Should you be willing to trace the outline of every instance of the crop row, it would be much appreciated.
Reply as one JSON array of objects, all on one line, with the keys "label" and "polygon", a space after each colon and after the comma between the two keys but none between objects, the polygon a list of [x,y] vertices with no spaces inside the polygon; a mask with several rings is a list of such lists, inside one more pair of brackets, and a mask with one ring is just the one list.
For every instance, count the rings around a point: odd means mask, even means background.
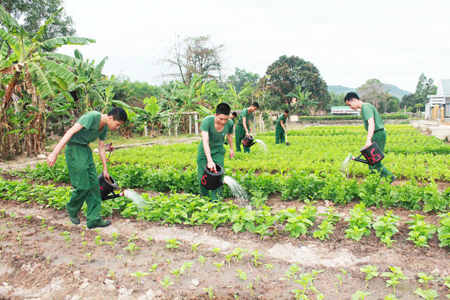
[{"label": "crop row", "polygon": [[[302,209],[290,208],[274,212],[272,208],[264,205],[258,210],[249,210],[245,208],[241,208],[231,202],[212,202],[190,194],[159,195],[153,198],[143,193],[144,204],[139,205],[126,198],[114,199],[102,203],[102,215],[109,215],[115,210],[119,211],[124,218],[135,217],[140,220],[155,221],[162,221],[162,223],[195,225],[210,224],[215,228],[229,224],[235,233],[247,231],[260,234],[261,238],[266,235],[273,236],[285,232],[295,238],[308,233],[321,240],[328,239],[340,218],[333,208],[329,208],[326,214],[318,214],[313,201],[305,200],[307,204]],[[69,194],[70,190],[66,187],[58,188],[35,185],[31,186],[26,182],[0,180],[0,197],[6,200],[12,200],[25,202],[36,201],[41,204],[58,209],[63,209],[70,198]],[[345,237],[359,241],[363,235],[368,236],[372,227],[376,230],[377,237],[389,246],[395,241],[390,238],[398,232],[396,225],[400,219],[389,212],[375,220],[371,216],[372,212],[366,209],[365,204],[357,204],[350,212],[351,217],[345,220],[348,224]],[[428,246],[428,240],[438,230],[441,247],[450,245],[450,213],[441,214],[439,222],[441,226],[437,229],[434,225],[425,223],[424,217],[418,214],[409,216],[414,220],[406,223],[410,225],[410,239],[418,247]],[[317,225],[317,230],[312,233],[308,231],[314,226],[318,215],[324,217],[321,223]]]}]

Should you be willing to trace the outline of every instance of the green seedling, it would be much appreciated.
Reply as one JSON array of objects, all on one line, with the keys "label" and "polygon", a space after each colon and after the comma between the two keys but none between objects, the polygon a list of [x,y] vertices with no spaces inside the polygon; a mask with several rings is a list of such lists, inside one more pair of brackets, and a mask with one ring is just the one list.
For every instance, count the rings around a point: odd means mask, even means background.
[{"label": "green seedling", "polygon": [[175,249],[177,249],[179,245],[183,245],[182,244],[181,242],[176,240],[177,239],[167,239],[165,240],[167,244],[166,243],[166,247],[172,250]]},{"label": "green seedling", "polygon": [[138,238],[136,231],[135,234],[134,232],[129,240],[128,238],[128,243],[130,243],[134,241],[135,240],[139,239],[139,236]]},{"label": "green seedling", "polygon": [[147,237],[147,239],[149,244],[149,248],[150,247],[152,239],[154,239],[150,236]]},{"label": "green seedling", "polygon": [[114,243],[116,242],[112,241],[109,241],[111,242],[102,242],[101,245],[106,244],[106,245],[110,245],[113,251],[114,247]]},{"label": "green seedling", "polygon": [[357,300],[359,299],[364,300],[366,296],[370,295],[372,293],[368,293],[361,291],[357,291],[356,293],[352,295],[352,300]]},{"label": "green seedling", "polygon": [[385,300],[398,300],[398,299],[395,295],[391,294],[389,294],[385,296],[384,299]]},{"label": "green seedling", "polygon": [[392,243],[396,241],[390,238],[395,234],[399,232],[397,225],[401,218],[395,215],[393,215],[393,211],[387,211],[384,216],[379,216],[372,226],[376,231],[376,236],[380,238],[381,242],[385,243],[389,249],[392,247]]},{"label": "green seedling", "polygon": [[337,277],[338,281],[339,279],[339,284],[342,285],[342,280],[343,278],[340,274],[336,274],[335,277]]},{"label": "green seedling", "polygon": [[207,288],[203,288],[204,291],[208,293],[208,296],[210,300],[214,298],[213,289],[213,287],[209,287]]},{"label": "green seedling", "polygon": [[251,281],[248,286],[245,287],[251,291],[251,297],[253,297],[253,284]]},{"label": "green seedling", "polygon": [[239,247],[233,250],[233,255],[236,261],[237,262],[243,258],[244,253],[249,252],[247,251],[249,250],[245,249]]},{"label": "green seedling", "polygon": [[66,264],[70,266],[68,267],[73,267],[74,262],[72,261],[71,261],[68,263]]},{"label": "green seedling", "polygon": [[14,219],[16,215],[16,213],[11,213],[10,216],[13,220]]},{"label": "green seedling", "polygon": [[308,299],[306,295],[305,295],[303,290],[297,289],[293,289],[292,288],[291,293],[293,293],[296,300],[304,298],[302,299]]},{"label": "green seedling", "polygon": [[176,276],[176,281],[178,284],[179,276],[180,276],[185,273],[184,272],[185,267],[183,266],[181,267],[170,271],[170,273]]},{"label": "green seedling", "polygon": [[5,210],[3,209],[4,210],[0,210],[0,214],[1,214],[0,218],[3,218],[5,215]]},{"label": "green seedling", "polygon": [[366,279],[366,289],[368,288],[368,284],[369,280],[370,280],[374,277],[378,276],[379,274],[377,271],[377,267],[375,266],[368,265],[360,269],[360,271],[366,274],[365,281]]},{"label": "green seedling", "polygon": [[257,261],[259,260],[258,259],[265,257],[263,254],[259,254],[258,251],[258,249],[257,249],[255,250],[251,253],[253,257],[254,258],[250,261],[253,262],[254,262],[255,267],[257,267],[259,263],[260,264],[262,265],[262,263]]},{"label": "green seedling", "polygon": [[111,237],[112,237],[114,242],[116,242],[117,241],[120,234],[115,232],[113,232],[111,233]]},{"label": "green seedling", "polygon": [[93,241],[94,241],[94,243],[98,246],[100,246],[102,242],[101,241],[102,237],[99,235],[95,237]]},{"label": "green seedling", "polygon": [[[303,291],[306,292],[307,287],[311,282],[311,286],[313,281],[313,276],[312,275],[308,273],[303,273],[305,274],[300,274],[296,280],[294,276],[294,282],[299,283],[302,287],[303,285]],[[314,288],[315,290],[315,287]]]},{"label": "green seedling", "polygon": [[156,264],[152,264],[152,266],[150,270],[148,271],[153,272],[153,273],[156,278],[156,270],[158,266],[158,263],[154,263]]},{"label": "green seedling", "polygon": [[159,282],[161,283],[160,284],[165,287],[165,288],[167,292],[169,286],[174,284],[174,282],[170,282],[170,276],[166,276],[164,280]]},{"label": "green seedling", "polygon": [[215,257],[216,259],[218,254],[221,250],[222,249],[218,247],[214,247],[212,250],[213,253],[215,253]]},{"label": "green seedling", "polygon": [[47,262],[49,265],[50,261],[50,258],[51,256],[50,255],[46,257]]},{"label": "green seedling", "polygon": [[91,261],[92,260],[94,259],[90,256],[92,256],[92,253],[88,253],[84,255],[88,258],[88,260],[89,264]]},{"label": "green seedling", "polygon": [[101,228],[98,228],[94,229],[94,230],[98,235],[101,231]]},{"label": "green seedling", "polygon": [[141,248],[139,247],[137,247],[135,243],[129,243],[127,247],[123,248],[124,251],[129,250],[132,256],[135,253],[133,252],[137,250]]},{"label": "green seedling", "polygon": [[166,259],[166,262],[168,263],[168,267],[170,270],[170,266],[172,261],[171,259]]},{"label": "green seedling", "polygon": [[81,241],[83,241],[85,233],[85,231],[83,231],[80,233],[81,239]]},{"label": "green seedling", "polygon": [[291,279],[296,278],[296,273],[300,271],[301,271],[301,267],[300,269],[297,264],[293,263],[290,267],[285,273],[284,277],[279,278],[279,280],[287,280],[287,285],[289,285]]},{"label": "green seedling", "polygon": [[109,277],[113,280],[115,280],[115,278],[114,271],[112,270],[110,270],[108,275],[106,276]]},{"label": "green seedling", "polygon": [[43,231],[45,228],[46,227],[49,225],[45,224],[45,219],[42,219],[41,224],[41,233],[43,233]]},{"label": "green seedling", "polygon": [[149,275],[149,273],[145,272],[141,272],[137,271],[139,272],[131,273],[130,276],[135,277],[139,278],[138,279],[138,284],[140,284],[141,279],[144,277]]},{"label": "green seedling", "polygon": [[247,280],[247,275],[244,271],[238,270],[238,272],[237,270],[238,274],[236,274],[236,276],[243,280]]},{"label": "green seedling", "polygon": [[71,221],[67,221],[68,230],[70,233],[70,229]]},{"label": "green seedling", "polygon": [[183,265],[188,271],[188,276],[190,276],[190,268],[192,268],[194,263],[192,262],[187,262]]},{"label": "green seedling", "polygon": [[87,241],[83,241],[82,244],[83,245],[82,249],[82,253],[84,253],[85,248],[87,244]]},{"label": "green seedling", "polygon": [[11,227],[12,226],[12,222],[8,222],[7,225],[9,227]]},{"label": "green seedling", "polygon": [[198,259],[199,261],[200,263],[201,261],[201,267],[203,267],[205,262],[206,262],[207,258],[206,258],[202,255],[200,255]]},{"label": "green seedling", "polygon": [[19,244],[19,249],[21,247],[21,243],[22,239],[20,235],[20,231],[19,231],[17,236],[16,239],[18,240]]},{"label": "green seedling", "polygon": [[324,272],[324,270],[312,270],[311,273],[314,278],[315,281],[317,279],[317,275]]},{"label": "green seedling", "polygon": [[233,257],[233,255],[231,252],[229,255],[228,253],[225,257],[225,261],[227,261],[229,265],[229,269],[231,266],[231,261]]},{"label": "green seedling", "polygon": [[337,295],[339,293],[337,289],[338,284],[336,281],[335,286],[335,290]]},{"label": "green seedling", "polygon": [[202,242],[198,242],[200,243],[193,244],[191,247],[194,253],[195,255],[198,248],[201,244],[203,244]]},{"label": "green seedling", "polygon": [[448,288],[450,289],[450,276],[448,276],[444,278],[444,285]]},{"label": "green seedling", "polygon": [[65,231],[65,232],[60,233],[60,235],[64,236],[65,240],[67,244],[66,248],[70,248],[69,247],[71,240],[70,236],[70,232]]},{"label": "green seedling", "polygon": [[109,259],[107,259],[105,263],[105,269],[106,269],[108,265]]},{"label": "green seedling", "polygon": [[48,227],[48,230],[51,232],[49,233],[53,233],[53,229],[56,227],[52,226],[50,227]]},{"label": "green seedling", "polygon": [[380,276],[391,278],[386,281],[387,283],[386,287],[392,286],[393,288],[393,292],[395,295],[395,288],[399,281],[401,279],[405,280],[408,279],[403,273],[400,267],[390,267],[388,268],[392,271],[390,272],[385,272]]},{"label": "green seedling", "polygon": [[427,282],[434,279],[434,277],[432,276],[428,276],[427,274],[423,273],[419,273],[417,274],[420,279],[419,278],[418,282],[426,284],[425,285],[425,289],[428,289]]},{"label": "green seedling", "polygon": [[271,273],[273,268],[275,267],[270,263],[269,264],[265,264],[265,268],[267,272],[268,273],[265,273],[264,277],[264,281],[268,281],[265,279],[267,279],[267,275]]},{"label": "green seedling", "polygon": [[238,294],[235,294],[234,297],[236,300],[240,298]]},{"label": "green seedling", "polygon": [[259,275],[255,278],[255,279],[257,286],[258,287],[259,287],[259,283],[260,279],[261,279]]},{"label": "green seedling", "polygon": [[429,238],[431,238],[436,231],[436,226],[431,224],[427,224],[424,220],[425,216],[418,214],[415,215],[408,215],[415,220],[413,221],[407,221],[406,224],[412,224],[407,228],[410,229],[409,235],[410,237],[406,240],[410,240],[414,242],[415,246],[420,247],[429,247],[428,242]]},{"label": "green seedling", "polygon": [[218,273],[219,271],[220,276],[222,276],[221,272],[221,268],[224,264],[224,260],[222,263],[213,263],[213,266],[214,264],[217,268]]},{"label": "green seedling", "polygon": [[152,255],[154,260],[156,260],[156,252],[153,252]]},{"label": "green seedling", "polygon": [[121,259],[123,255],[116,255],[115,257],[118,262],[120,262]]},{"label": "green seedling", "polygon": [[438,294],[436,290],[432,290],[430,289],[422,290],[419,286],[414,293],[415,294],[419,296],[424,299],[429,300],[430,300],[434,299],[438,297]]}]

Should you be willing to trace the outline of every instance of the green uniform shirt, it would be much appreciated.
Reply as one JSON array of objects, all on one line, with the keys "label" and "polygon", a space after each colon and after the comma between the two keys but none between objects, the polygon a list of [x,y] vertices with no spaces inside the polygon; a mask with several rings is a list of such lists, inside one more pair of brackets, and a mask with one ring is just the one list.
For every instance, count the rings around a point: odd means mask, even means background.
[{"label": "green uniform shirt", "polygon": [[375,126],[375,131],[380,130],[378,129],[383,129],[385,125],[378,112],[374,106],[368,103],[364,103],[363,102],[361,112],[362,110],[362,115],[364,123],[364,126],[367,132],[368,128],[368,121],[370,118],[374,118]]},{"label": "green uniform shirt", "polygon": [[285,113],[281,114],[278,118],[277,122],[276,123],[277,126],[281,127],[281,122],[279,121],[283,121],[283,124],[286,125],[286,121],[287,119],[284,114]]},{"label": "green uniform shirt", "polygon": [[99,127],[101,118],[101,113],[96,111],[91,111],[81,116],[77,122],[83,126],[81,130],[74,134],[69,141],[72,142],[84,145],[86,145],[94,141],[98,138],[103,141],[106,139],[106,135],[108,128],[106,124],[102,132],[99,131]]},{"label": "green uniform shirt", "polygon": [[[209,143],[210,149],[214,148],[223,147],[224,139],[227,134],[233,134],[233,129],[234,123],[232,120],[228,120],[221,132],[217,132],[214,125],[215,117],[214,115],[210,115],[212,116],[205,117],[202,122],[200,128],[203,131],[208,132],[209,136]],[[199,149],[203,149],[203,140],[200,145]]]},{"label": "green uniform shirt", "polygon": [[245,116],[247,123],[247,129],[250,129],[250,121],[253,115],[253,113],[248,111],[248,108],[242,110],[239,116],[238,123],[238,125],[243,126],[243,119]]}]

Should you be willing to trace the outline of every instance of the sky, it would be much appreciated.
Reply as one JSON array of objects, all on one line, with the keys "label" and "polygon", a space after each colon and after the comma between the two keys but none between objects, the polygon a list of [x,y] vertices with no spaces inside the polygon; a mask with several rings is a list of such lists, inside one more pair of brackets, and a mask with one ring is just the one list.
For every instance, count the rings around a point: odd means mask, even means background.
[{"label": "sky", "polygon": [[167,52],[167,48],[179,39],[209,35],[214,45],[224,44],[224,75],[232,75],[236,67],[253,73],[264,74],[268,66],[283,55],[299,57],[314,64],[328,85],[340,85],[356,89],[371,77],[384,82],[414,93],[420,73],[436,81],[450,78],[450,1],[446,0],[307,0],[164,0],[130,0],[126,1],[108,0],[65,0],[65,13],[72,16],[78,36],[93,38],[98,42],[87,46],[65,46],[58,52],[72,55],[75,48],[79,48],[84,57],[99,62],[107,55],[108,59],[103,73],[127,76],[133,81],[145,81],[151,84],[162,84],[164,69],[162,62]]}]

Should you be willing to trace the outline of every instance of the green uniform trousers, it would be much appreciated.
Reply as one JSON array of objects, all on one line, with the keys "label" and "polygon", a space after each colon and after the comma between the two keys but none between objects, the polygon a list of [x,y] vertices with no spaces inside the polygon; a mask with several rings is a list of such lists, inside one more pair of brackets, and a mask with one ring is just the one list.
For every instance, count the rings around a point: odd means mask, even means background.
[{"label": "green uniform trousers", "polygon": [[[241,145],[244,138],[246,134],[244,127],[240,125],[237,125],[236,128],[235,134],[235,138],[236,152],[241,152]],[[242,145],[243,148],[245,153],[250,153],[250,147],[246,147]]]},{"label": "green uniform trousers", "polygon": [[74,189],[71,195],[70,201],[67,204],[67,210],[70,217],[76,218],[83,205],[85,200],[87,204],[87,225],[90,226],[101,220],[100,212],[101,208],[101,195],[99,183],[95,165],[93,160],[92,151],[88,146],[68,144],[65,152],[66,162],[70,176],[71,183]]},{"label": "green uniform trousers", "polygon": [[276,140],[276,144],[281,144],[279,143],[285,144],[285,130],[280,126],[276,126],[275,136]]},{"label": "green uniform trousers", "polygon": [[[376,142],[379,148],[384,152],[384,150],[386,142],[386,134],[385,130],[377,130],[379,131],[375,131],[371,140],[372,142]],[[381,176],[386,178],[394,175],[382,164],[381,160],[380,162],[373,165],[369,165],[369,168],[371,172],[372,173],[379,172]]]},{"label": "green uniform trousers", "polygon": [[[198,176],[198,181],[200,185],[201,197],[210,197],[214,201],[218,201],[219,198],[222,198],[223,194],[223,186],[222,186],[215,190],[209,190],[203,187],[201,183],[201,177],[202,179],[204,169],[207,164],[207,159],[203,149],[202,144],[200,144],[198,150],[197,162],[198,166],[197,174]],[[224,157],[226,152],[225,148],[222,146],[217,148],[210,148],[211,156],[214,162],[214,163],[218,164],[224,168]]]}]

